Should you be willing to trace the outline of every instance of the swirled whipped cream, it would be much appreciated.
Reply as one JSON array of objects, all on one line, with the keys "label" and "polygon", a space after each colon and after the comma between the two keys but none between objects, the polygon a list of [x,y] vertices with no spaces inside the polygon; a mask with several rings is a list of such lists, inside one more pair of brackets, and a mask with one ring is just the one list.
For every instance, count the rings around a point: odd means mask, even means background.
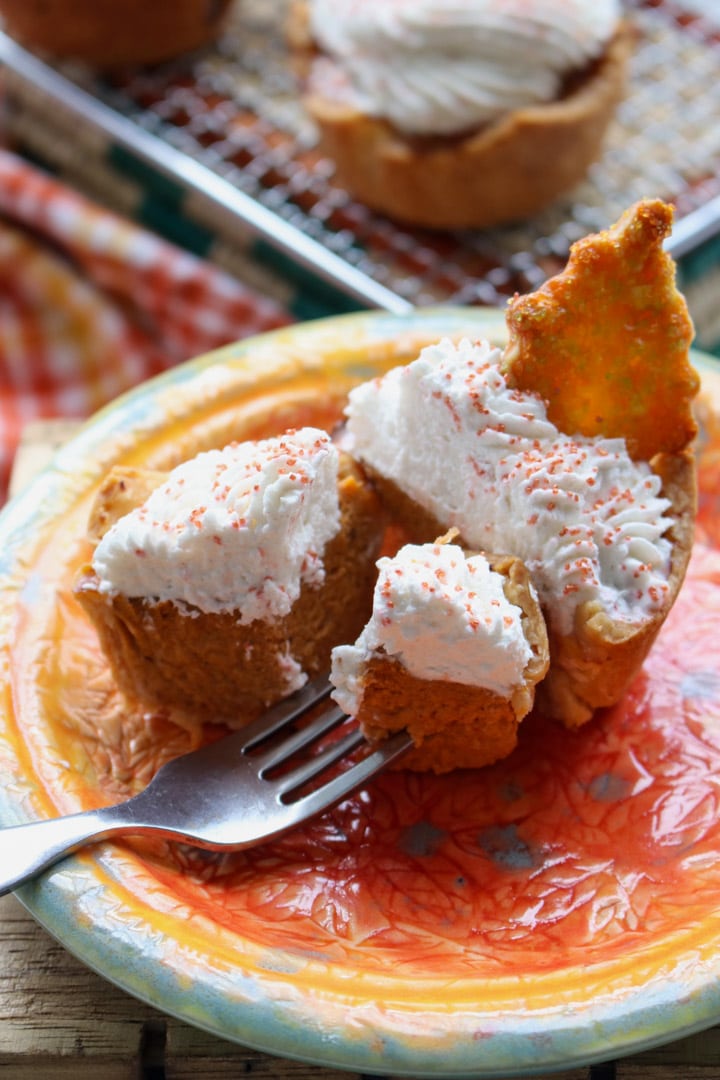
[{"label": "swirled whipped cream", "polygon": [[457,134],[484,126],[511,111],[557,99],[566,76],[581,70],[601,54],[616,29],[621,15],[619,0],[310,0],[310,31],[322,53],[311,74],[311,89],[326,97],[341,98],[365,114],[385,119],[404,134],[422,136]]},{"label": "swirled whipped cream", "polygon": [[516,555],[526,563],[546,612],[559,633],[570,634],[577,605],[596,599],[615,620],[638,622],[653,615],[667,597],[671,555],[669,501],[661,496],[661,481],[648,464],[630,459],[623,439],[564,435],[547,418],[545,404],[538,396],[509,388],[500,368],[501,352],[486,343],[442,341],[423,350],[417,360],[352,390],[347,408],[347,447],[352,454],[392,482],[447,527],[456,526],[468,547]]},{"label": "swirled whipped cream", "polygon": [[468,556],[456,544],[405,545],[394,557],[377,560],[379,574],[374,593],[372,616],[354,645],[337,646],[332,653],[331,680],[334,686],[333,696],[343,710],[354,716],[362,696],[361,675],[367,662],[380,651],[400,662],[409,673],[423,680],[439,680],[486,688],[507,699],[523,680],[523,672],[533,653],[522,629],[522,611],[505,597],[502,575],[492,570],[484,554]]},{"label": "swirled whipped cream", "polygon": [[100,591],[154,602],[169,600],[190,613],[237,612],[238,622],[273,621],[286,615],[299,595],[302,583],[319,584],[324,578],[322,551],[340,527],[337,481],[339,452],[324,431],[305,427],[271,439],[230,444],[223,449],[205,452],[173,469],[143,505],[116,521],[97,545],[92,562]]}]

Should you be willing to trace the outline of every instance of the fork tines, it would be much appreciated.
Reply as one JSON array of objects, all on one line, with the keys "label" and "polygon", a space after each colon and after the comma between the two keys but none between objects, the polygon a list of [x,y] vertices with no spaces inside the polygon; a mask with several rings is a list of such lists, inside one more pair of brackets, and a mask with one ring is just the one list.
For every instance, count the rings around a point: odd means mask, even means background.
[{"label": "fork tines", "polygon": [[[293,801],[293,795],[305,805],[314,798],[325,804],[349,794],[378,771],[384,764],[397,757],[412,743],[404,731],[372,748],[357,724],[313,752],[312,747],[341,726],[348,723],[350,719],[339,706],[329,702],[319,714],[304,722],[305,715],[329,697],[332,687],[325,675],[310,682],[299,691],[272,707],[263,716],[243,730],[243,754],[251,758],[258,777],[271,781],[278,797],[284,803]],[[339,774],[324,782],[319,790],[303,794],[304,786],[362,747],[369,752]],[[291,726],[303,722],[296,730]],[[295,761],[303,750],[304,755]]]}]

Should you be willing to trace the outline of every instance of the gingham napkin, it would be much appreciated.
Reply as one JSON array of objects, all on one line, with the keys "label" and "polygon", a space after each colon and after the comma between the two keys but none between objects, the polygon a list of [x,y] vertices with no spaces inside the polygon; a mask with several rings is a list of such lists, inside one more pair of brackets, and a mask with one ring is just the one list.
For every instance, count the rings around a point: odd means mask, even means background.
[{"label": "gingham napkin", "polygon": [[233,340],[287,323],[290,319],[277,303],[261,296],[218,269],[101,208],[37,170],[10,152],[0,150],[0,506],[5,499],[11,464],[22,427],[29,420],[54,417],[83,418],[124,391],[175,364]]}]

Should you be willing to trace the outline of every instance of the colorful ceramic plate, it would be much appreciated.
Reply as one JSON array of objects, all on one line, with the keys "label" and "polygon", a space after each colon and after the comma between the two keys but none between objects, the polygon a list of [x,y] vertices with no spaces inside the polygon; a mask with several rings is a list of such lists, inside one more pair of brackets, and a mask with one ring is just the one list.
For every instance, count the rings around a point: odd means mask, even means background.
[{"label": "colorful ceramic plate", "polygon": [[[106,843],[73,857],[22,891],[22,900],[41,923],[86,963],[133,994],[199,1027],[268,1052],[360,1072],[436,1077],[502,1077],[588,1063],[671,1039],[720,1019],[720,682],[716,650],[720,627],[720,430],[712,402],[719,399],[720,376],[699,356],[703,381],[700,533],[686,586],[648,662],[624,701],[574,734],[526,720],[517,752],[493,768],[438,777],[390,773],[313,825],[255,851],[218,856],[164,843]],[[71,594],[73,579],[89,552],[82,536],[93,491],[111,462],[170,465],[199,449],[308,422],[332,425],[351,385],[415,355],[422,342],[457,333],[503,338],[500,313],[449,309],[399,318],[371,312],[295,327],[221,350],[138,389],[95,417],[0,519],[0,820],[6,825],[103,804],[141,788],[161,761],[190,747],[190,735],[163,715],[124,712],[89,627]]]}]

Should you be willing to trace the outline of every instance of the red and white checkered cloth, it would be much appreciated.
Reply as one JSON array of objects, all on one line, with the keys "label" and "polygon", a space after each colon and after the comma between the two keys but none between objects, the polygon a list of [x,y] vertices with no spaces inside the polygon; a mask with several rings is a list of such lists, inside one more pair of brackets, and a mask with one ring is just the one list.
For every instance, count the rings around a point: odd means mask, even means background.
[{"label": "red and white checkered cloth", "polygon": [[290,322],[288,314],[275,302],[256,293],[223,272],[96,205],[6,151],[0,149],[0,506],[5,499],[11,464],[23,425],[30,420],[55,417],[84,418],[128,388],[176,364],[228,342]]}]

